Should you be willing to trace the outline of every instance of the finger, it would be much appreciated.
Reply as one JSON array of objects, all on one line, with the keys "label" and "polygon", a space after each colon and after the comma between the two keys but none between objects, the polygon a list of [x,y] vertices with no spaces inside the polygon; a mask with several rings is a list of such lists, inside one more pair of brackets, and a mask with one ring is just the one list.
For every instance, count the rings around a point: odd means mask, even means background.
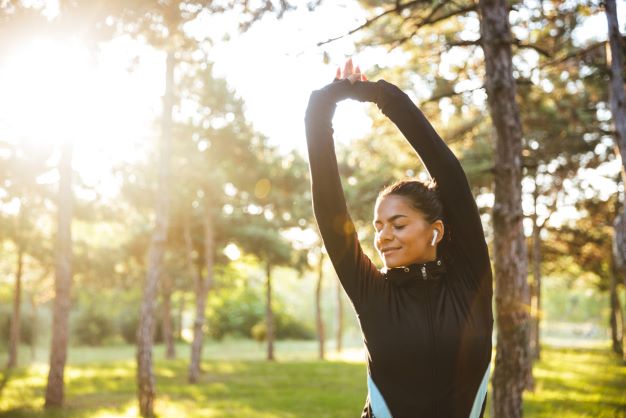
[{"label": "finger", "polygon": [[353,69],[353,65],[352,58],[348,58],[348,59],[345,64],[344,68],[344,72],[343,76],[346,77],[348,77],[353,74],[354,70]]},{"label": "finger", "polygon": [[339,66],[338,66],[336,70],[335,80],[337,80],[341,79],[341,70]]},{"label": "finger", "polygon": [[368,80],[365,74],[361,74],[361,81],[368,81]]},{"label": "finger", "polygon": [[357,74],[361,74],[361,70],[359,65],[356,65],[355,69],[355,73]]}]

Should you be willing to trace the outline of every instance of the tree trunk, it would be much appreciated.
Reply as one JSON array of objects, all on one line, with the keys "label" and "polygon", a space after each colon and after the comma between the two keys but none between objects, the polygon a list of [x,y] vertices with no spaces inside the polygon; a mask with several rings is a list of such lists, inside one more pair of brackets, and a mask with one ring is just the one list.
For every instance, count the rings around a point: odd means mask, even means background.
[{"label": "tree trunk", "polygon": [[186,295],[182,294],[181,295],[178,308],[177,320],[177,324],[176,335],[178,340],[182,340],[183,336],[183,319],[185,308],[185,296]]},{"label": "tree trunk", "polygon": [[275,336],[274,327],[274,316],[272,306],[272,294],[271,271],[271,263],[267,261],[266,268],[266,327],[267,349],[267,360],[271,361],[275,360],[274,351],[274,340]]},{"label": "tree trunk", "polygon": [[191,347],[191,360],[189,368],[189,375],[188,379],[190,383],[197,383],[200,377],[201,371],[200,365],[201,361],[204,336],[205,311],[208,293],[213,283],[213,277],[215,242],[213,217],[214,215],[208,200],[209,195],[208,190],[205,194],[206,201],[205,206],[205,212],[203,218],[204,240],[204,258],[206,271],[204,279],[199,272],[196,276],[196,310],[193,328],[193,339]]},{"label": "tree trunk", "polygon": [[[18,250],[16,267],[15,284],[14,293],[13,312],[11,317],[10,328],[9,357],[8,356],[7,368],[13,368],[17,367],[18,361],[18,352],[20,341],[21,309],[22,280],[23,264],[24,248],[22,240],[18,238]],[[20,214],[24,209],[20,208]],[[23,232],[18,231],[18,235]]]},{"label": "tree trunk", "polygon": [[[605,4],[608,27],[608,36],[611,53],[610,71],[611,77],[610,97],[612,114],[616,130],[617,141],[622,163],[622,174],[626,169],[626,93],[624,87],[623,73],[624,63],[622,44],[622,38],[619,27],[616,4],[615,0],[606,0]],[[622,246],[621,260],[626,260],[626,246]],[[626,220],[626,203],[623,207],[623,220]],[[623,347],[623,358],[626,363],[626,347]],[[624,284],[626,288],[626,275],[624,275]]]},{"label": "tree trunk", "polygon": [[527,252],[522,222],[521,189],[522,172],[521,167],[522,135],[519,111],[515,100],[516,86],[512,71],[511,36],[509,21],[509,6],[506,0],[479,0],[481,43],[485,58],[486,70],[485,84],[492,122],[496,133],[495,168],[495,203],[493,208],[495,285],[496,321],[498,328],[495,367],[493,378],[495,416],[499,418],[522,417],[522,393],[525,386],[529,358],[528,351],[528,335],[529,313],[524,301],[528,300],[527,265]]},{"label": "tree trunk", "polygon": [[616,6],[615,0],[606,0],[605,4],[608,27],[608,36],[610,47],[610,77],[611,81],[610,94],[611,110],[617,134],[617,141],[622,159],[622,166],[626,169],[626,93],[624,87],[623,72],[624,66],[623,47],[622,36],[619,29]]},{"label": "tree trunk", "polygon": [[176,357],[174,339],[174,334],[172,316],[171,298],[172,294],[172,280],[170,274],[165,274],[162,280],[162,330],[163,336],[166,346],[166,359],[175,359]]},{"label": "tree trunk", "polygon": [[340,282],[337,277],[336,284],[336,296],[337,306],[336,319],[337,323],[336,336],[336,349],[337,353],[341,353],[343,349],[343,330],[344,326],[343,309],[343,290]]},{"label": "tree trunk", "polygon": [[541,326],[540,328],[542,314],[541,295],[542,286],[541,263],[542,257],[540,232],[542,228],[538,225],[533,227],[533,276],[534,280],[532,288],[532,304],[531,309],[533,313],[532,317],[530,337],[531,353],[532,359],[539,360],[541,355],[540,334]]},{"label": "tree trunk", "polygon": [[324,324],[322,315],[321,302],[322,289],[323,277],[323,267],[324,257],[323,253],[320,247],[320,255],[318,267],[318,278],[316,286],[315,301],[316,324],[317,334],[318,334],[319,350],[318,355],[320,360],[325,360],[325,341]]},{"label": "tree trunk", "polygon": [[541,246],[540,235],[541,229],[538,223],[537,208],[537,203],[538,197],[537,186],[536,185],[534,195],[533,193],[535,210],[531,218],[533,226],[531,245],[532,245],[531,254],[530,258],[532,262],[533,278],[530,284],[529,304],[530,308],[529,341],[529,357],[525,389],[533,392],[535,388],[535,380],[533,374],[533,370],[534,360],[538,358],[539,354],[539,322],[540,312],[539,297],[541,278]]},{"label": "tree trunk", "polygon": [[[612,260],[613,264],[613,275],[616,279],[621,276],[626,278],[626,259],[624,258],[626,254],[626,232],[624,229],[626,225],[623,221],[624,213],[621,211],[616,211],[617,213],[613,224],[615,233],[614,232],[613,247],[612,252],[613,256]],[[622,324],[621,329],[622,343],[621,343],[624,362],[626,359],[626,319],[621,311],[620,315],[622,318]],[[622,170],[622,178],[626,180],[626,171]]]},{"label": "tree trunk", "polygon": [[610,320],[612,343],[612,348],[615,353],[622,355],[624,346],[622,345],[623,339],[622,335],[623,329],[623,320],[622,309],[617,290],[618,286],[618,278],[616,274],[611,274],[610,289]]},{"label": "tree trunk", "polygon": [[72,162],[73,144],[69,141],[64,143],[59,168],[58,223],[57,228],[55,264],[55,292],[50,355],[50,365],[45,396],[45,408],[63,406],[64,396],[64,369],[66,361],[69,332],[69,316],[71,300],[70,296],[72,276],[72,245],[71,226],[73,214],[72,173]]},{"label": "tree trunk", "polygon": [[169,219],[169,210],[170,146],[172,131],[173,91],[173,75],[175,60],[173,50],[168,50],[166,61],[166,88],[163,102],[162,131],[160,138],[159,174],[155,225],[150,244],[148,259],[148,268],[144,285],[138,334],[137,361],[137,375],[139,410],[141,417],[154,417],[155,381],[152,367],[153,333],[155,318],[155,307],[154,302],[157,295],[158,283],[161,272],[167,237]]},{"label": "tree trunk", "polygon": [[37,332],[38,334],[38,313],[36,295],[34,291],[33,291],[30,298],[31,305],[32,309],[31,318],[31,337],[30,344],[31,358],[31,362],[35,362],[36,360]]},{"label": "tree trunk", "polygon": [[537,183],[535,180],[535,192],[533,193],[534,203],[534,212],[532,218],[533,223],[532,240],[532,259],[533,280],[530,287],[531,299],[531,309],[530,338],[529,342],[530,346],[531,363],[540,358],[540,325],[542,312],[541,311],[541,265],[542,261],[541,242],[541,231],[546,222],[539,224],[537,212],[537,204],[539,195]]}]

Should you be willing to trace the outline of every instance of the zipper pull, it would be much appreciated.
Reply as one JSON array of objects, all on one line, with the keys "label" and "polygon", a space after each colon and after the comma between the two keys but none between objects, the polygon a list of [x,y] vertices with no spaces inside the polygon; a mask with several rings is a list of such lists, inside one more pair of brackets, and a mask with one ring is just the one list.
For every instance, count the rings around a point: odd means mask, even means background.
[{"label": "zipper pull", "polygon": [[422,266],[421,269],[423,280],[427,280],[428,279],[427,276],[426,267],[424,266]]}]

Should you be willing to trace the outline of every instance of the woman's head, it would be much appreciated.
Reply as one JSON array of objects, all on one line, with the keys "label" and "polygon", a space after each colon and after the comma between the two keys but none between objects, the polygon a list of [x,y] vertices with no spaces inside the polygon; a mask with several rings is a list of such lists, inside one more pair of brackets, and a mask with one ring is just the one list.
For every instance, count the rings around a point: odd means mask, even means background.
[{"label": "woman's head", "polygon": [[415,263],[423,263],[434,260],[437,255],[436,249],[444,234],[443,209],[434,181],[426,183],[413,179],[403,179],[381,190],[376,202],[374,215],[375,239],[375,246],[386,267],[390,268],[409,265]]}]

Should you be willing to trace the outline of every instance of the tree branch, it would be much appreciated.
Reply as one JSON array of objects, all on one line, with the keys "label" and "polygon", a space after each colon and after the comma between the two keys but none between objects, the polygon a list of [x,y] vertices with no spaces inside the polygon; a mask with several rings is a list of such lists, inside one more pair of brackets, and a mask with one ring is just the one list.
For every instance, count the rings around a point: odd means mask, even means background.
[{"label": "tree branch", "polygon": [[383,17],[389,14],[394,13],[398,13],[405,9],[413,6],[419,3],[425,3],[425,0],[413,0],[403,4],[398,0],[393,8],[391,8],[374,17],[367,20],[362,24],[343,35],[323,41],[318,43],[317,46],[321,46],[335,41],[351,35],[371,25],[378,20]]},{"label": "tree branch", "polygon": [[541,65],[540,64],[540,69],[565,62],[571,59],[579,59],[594,51],[597,48],[604,48],[605,40],[600,42],[592,43],[592,44],[582,49],[577,50],[562,57],[556,58]]},{"label": "tree branch", "polygon": [[550,52],[536,45],[523,42],[520,40],[516,38],[514,38],[512,42],[513,45],[515,45],[520,48],[527,49],[532,49],[539,53],[540,54],[548,58],[551,58],[552,56]]},{"label": "tree branch", "polygon": [[447,97],[453,97],[467,93],[484,89],[486,87],[482,86],[480,86],[475,88],[463,90],[458,92],[452,91],[433,96],[421,102],[423,104],[428,103],[435,102]]},{"label": "tree branch", "polygon": [[400,46],[411,39],[417,34],[418,30],[427,25],[434,24],[458,15],[463,14],[476,10],[477,6],[476,5],[472,5],[465,7],[463,7],[440,16],[436,18],[433,17],[436,12],[445,4],[442,3],[433,8],[433,9],[429,15],[422,19],[416,22],[413,30],[410,34],[403,37],[394,41],[389,50],[390,51]]}]

